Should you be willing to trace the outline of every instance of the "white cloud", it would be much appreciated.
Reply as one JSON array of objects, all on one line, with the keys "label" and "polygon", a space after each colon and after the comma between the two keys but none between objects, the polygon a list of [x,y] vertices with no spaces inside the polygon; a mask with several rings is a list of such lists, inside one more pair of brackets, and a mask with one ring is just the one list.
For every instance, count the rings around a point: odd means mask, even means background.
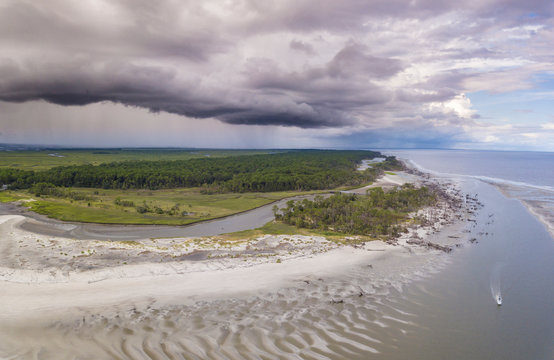
[{"label": "white cloud", "polygon": [[471,119],[475,115],[476,111],[472,107],[471,100],[462,93],[447,101],[441,102],[435,102],[428,104],[431,111],[438,110],[446,114],[450,113],[454,113],[459,117],[465,119]]}]

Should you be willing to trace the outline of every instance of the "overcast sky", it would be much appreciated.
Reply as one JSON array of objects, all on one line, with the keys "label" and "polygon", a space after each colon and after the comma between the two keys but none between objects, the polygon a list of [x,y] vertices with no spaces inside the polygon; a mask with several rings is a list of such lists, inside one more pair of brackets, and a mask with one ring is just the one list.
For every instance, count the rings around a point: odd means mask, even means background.
[{"label": "overcast sky", "polygon": [[115,0],[45,1],[0,0],[0,143],[24,143],[81,146],[152,146],[268,148],[289,147],[397,147],[503,149],[554,150],[554,0],[477,0],[455,1],[431,0],[251,0],[155,1]]}]

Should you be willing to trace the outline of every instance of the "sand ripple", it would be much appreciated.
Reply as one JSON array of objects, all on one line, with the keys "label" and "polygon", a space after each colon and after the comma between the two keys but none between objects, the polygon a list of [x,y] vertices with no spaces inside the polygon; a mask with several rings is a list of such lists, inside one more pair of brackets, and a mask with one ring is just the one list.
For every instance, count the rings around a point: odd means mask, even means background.
[{"label": "sand ripple", "polygon": [[[41,359],[258,359],[365,359],[371,354],[378,356],[399,341],[407,333],[418,330],[417,315],[409,312],[405,307],[407,303],[399,292],[409,280],[413,269],[409,266],[384,278],[382,273],[391,271],[388,265],[376,263],[371,267],[359,267],[339,279],[310,277],[297,282],[296,286],[256,296],[200,302],[185,306],[178,305],[158,307],[154,300],[140,307],[122,308],[108,315],[83,310],[78,317],[56,322],[48,327],[25,328],[19,329],[15,326],[1,331],[0,353],[4,358]],[[421,256],[412,266],[430,275],[447,257],[435,255]]]}]

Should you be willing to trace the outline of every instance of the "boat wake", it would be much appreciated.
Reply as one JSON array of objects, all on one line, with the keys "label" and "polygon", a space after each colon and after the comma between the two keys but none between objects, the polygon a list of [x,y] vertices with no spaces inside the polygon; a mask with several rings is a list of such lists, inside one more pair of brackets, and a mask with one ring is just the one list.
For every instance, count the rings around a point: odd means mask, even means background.
[{"label": "boat wake", "polygon": [[497,263],[493,269],[490,280],[490,286],[491,294],[498,306],[502,305],[503,299],[502,299],[500,282],[500,278],[501,270],[503,266],[501,263]]}]

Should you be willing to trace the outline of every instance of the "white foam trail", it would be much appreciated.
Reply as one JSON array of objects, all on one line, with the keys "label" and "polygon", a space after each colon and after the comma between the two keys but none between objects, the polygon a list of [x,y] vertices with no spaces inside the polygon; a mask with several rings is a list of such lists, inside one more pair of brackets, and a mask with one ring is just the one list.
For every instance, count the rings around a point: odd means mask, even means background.
[{"label": "white foam trail", "polygon": [[501,270],[503,266],[504,265],[500,263],[496,263],[494,267],[492,273],[491,271],[490,284],[491,294],[495,302],[497,302],[500,306],[501,300]]}]

